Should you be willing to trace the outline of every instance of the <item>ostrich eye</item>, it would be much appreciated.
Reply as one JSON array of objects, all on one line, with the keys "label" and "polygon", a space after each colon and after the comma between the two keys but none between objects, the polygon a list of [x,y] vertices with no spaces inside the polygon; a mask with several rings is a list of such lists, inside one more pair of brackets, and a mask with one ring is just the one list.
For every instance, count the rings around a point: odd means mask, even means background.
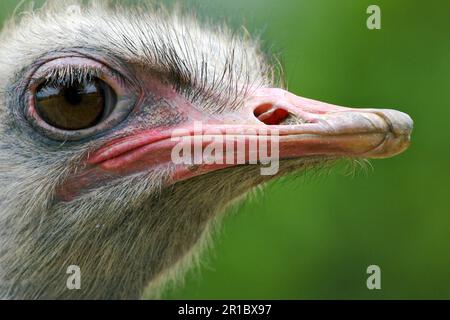
[{"label": "ostrich eye", "polygon": [[104,118],[108,116],[115,105],[117,101],[117,97],[113,89],[103,81],[97,78],[81,82],[78,81],[65,85],[52,84],[44,83],[37,88],[35,96],[36,102],[36,110],[40,117],[48,124],[56,128],[64,130],[80,130],[92,127],[100,123]]},{"label": "ostrich eye", "polygon": [[125,120],[134,108],[140,95],[140,87],[132,85],[128,77],[118,70],[91,58],[80,56],[69,56],[51,60],[43,64],[33,71],[29,77],[30,81],[24,92],[24,106],[25,116],[34,129],[51,140],[60,141],[79,141],[94,137],[113,129],[120,123]]}]

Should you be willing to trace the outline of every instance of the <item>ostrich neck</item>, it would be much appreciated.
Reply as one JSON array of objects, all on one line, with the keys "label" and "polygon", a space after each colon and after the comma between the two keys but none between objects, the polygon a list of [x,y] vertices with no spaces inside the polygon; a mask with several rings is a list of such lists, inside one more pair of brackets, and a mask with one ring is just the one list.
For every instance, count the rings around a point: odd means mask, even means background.
[{"label": "ostrich neck", "polygon": [[[260,176],[260,166],[241,166],[220,171],[179,183],[158,193],[137,193],[133,199],[116,199],[114,189],[99,202],[97,193],[65,206],[57,205],[44,212],[29,212],[25,218],[18,207],[0,206],[0,298],[35,299],[133,299],[140,298],[150,283],[149,296],[155,296],[161,285],[174,276],[181,275],[184,268],[193,264],[207,239],[212,222],[231,204],[244,197],[251,189],[268,181],[268,176]],[[281,161],[279,173],[270,179],[324,163],[324,159],[312,158],[307,161],[302,159]],[[81,275],[81,288],[77,290],[68,290],[67,283],[69,266],[79,266]],[[122,205],[122,210],[117,209],[114,203]],[[93,203],[88,208],[85,203]],[[118,187],[123,190],[122,182]]]},{"label": "ostrich neck", "polygon": [[[147,285],[163,273],[187,257],[205,233],[208,223],[209,210],[175,210],[171,212],[155,206],[144,206],[138,211],[117,213],[123,216],[122,221],[113,223],[86,222],[84,226],[71,226],[66,231],[46,225],[32,230],[21,230],[15,234],[4,234],[10,239],[2,239],[0,259],[0,297],[18,299],[78,299],[82,298],[97,299],[136,299],[141,297]],[[69,266],[78,266],[80,271],[80,289],[68,289],[67,284]],[[10,221],[7,226],[3,223],[0,227],[3,231],[16,222]]]},{"label": "ostrich neck", "polygon": [[[147,286],[162,282],[193,262],[205,241],[211,221],[231,203],[265,179],[255,173],[259,168],[242,167],[192,179],[163,190],[157,197],[139,196],[128,201],[121,211],[106,208],[104,203],[101,209],[90,209],[83,213],[80,208],[82,203],[97,201],[95,194],[89,199],[83,199],[62,210],[59,205],[46,212],[31,212],[26,219],[7,208],[2,209],[0,224],[0,297],[23,299],[51,299],[55,298],[72,299],[139,299]],[[79,266],[81,276],[81,288],[77,290],[68,290],[67,283],[69,266]],[[149,290],[149,296],[157,292]],[[210,186],[206,191],[204,186]]]}]

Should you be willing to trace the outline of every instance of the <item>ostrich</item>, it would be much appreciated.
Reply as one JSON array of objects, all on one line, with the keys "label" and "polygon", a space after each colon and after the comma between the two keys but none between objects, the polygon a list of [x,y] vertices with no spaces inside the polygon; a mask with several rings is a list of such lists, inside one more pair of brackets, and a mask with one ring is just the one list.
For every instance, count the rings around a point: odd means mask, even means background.
[{"label": "ostrich", "polygon": [[[213,26],[177,9],[170,10],[144,5],[128,8],[104,2],[49,1],[42,8],[25,13],[6,24],[0,36],[0,206],[0,299],[139,299],[146,288],[149,295],[156,296],[168,281],[178,278],[186,268],[196,263],[214,227],[225,209],[271,179],[330,163],[342,158],[364,159],[389,157],[404,151],[409,144],[413,121],[406,114],[392,110],[345,108],[300,97],[283,89],[279,68],[261,51],[257,42],[244,33],[231,32],[226,26]],[[170,138],[175,129],[182,129],[190,136],[198,122],[220,134],[230,128],[247,142],[252,138],[246,129],[266,129],[267,135],[278,132],[280,163],[275,175],[261,175],[261,165],[247,161],[243,164],[175,164],[170,158],[175,142]],[[75,291],[67,287],[67,268],[72,265],[79,266],[82,287]],[[192,141],[192,147],[203,147],[202,143]],[[252,137],[262,142],[263,135],[258,134]]]}]

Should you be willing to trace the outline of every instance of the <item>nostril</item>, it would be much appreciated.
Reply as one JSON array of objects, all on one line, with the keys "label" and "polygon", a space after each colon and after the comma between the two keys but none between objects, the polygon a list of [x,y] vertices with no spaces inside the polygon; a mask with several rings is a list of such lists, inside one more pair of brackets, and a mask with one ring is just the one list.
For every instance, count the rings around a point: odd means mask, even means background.
[{"label": "nostril", "polygon": [[274,108],[272,104],[263,104],[254,109],[254,114],[258,119],[258,117]]},{"label": "nostril", "polygon": [[290,114],[289,112],[283,109],[279,108],[274,108],[274,106],[270,104],[264,104],[259,106],[254,110],[254,114],[257,119],[267,125],[278,125],[283,124],[284,121],[288,118],[289,118]]}]

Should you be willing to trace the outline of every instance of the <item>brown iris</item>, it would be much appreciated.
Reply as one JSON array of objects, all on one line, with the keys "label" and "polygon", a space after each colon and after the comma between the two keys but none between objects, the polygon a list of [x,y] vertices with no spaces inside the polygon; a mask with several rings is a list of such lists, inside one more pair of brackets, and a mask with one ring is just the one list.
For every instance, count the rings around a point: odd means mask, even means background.
[{"label": "brown iris", "polygon": [[48,124],[56,128],[64,130],[80,130],[89,128],[98,124],[107,115],[115,100],[115,93],[106,83],[99,79],[93,79],[80,82],[75,81],[70,84],[59,84],[45,83],[39,86],[36,91],[36,110],[40,117]]}]

